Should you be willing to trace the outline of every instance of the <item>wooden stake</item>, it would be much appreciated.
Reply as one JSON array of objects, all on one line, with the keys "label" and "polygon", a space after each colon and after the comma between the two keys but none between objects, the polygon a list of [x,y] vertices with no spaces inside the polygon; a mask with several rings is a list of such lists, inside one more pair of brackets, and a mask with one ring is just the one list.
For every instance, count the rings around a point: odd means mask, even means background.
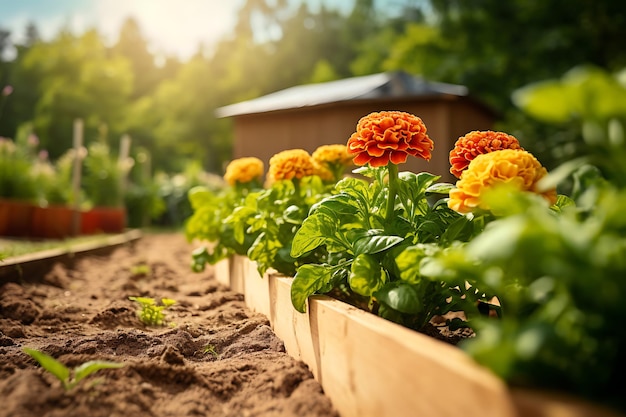
[{"label": "wooden stake", "polygon": [[81,224],[80,208],[81,204],[80,194],[82,170],[82,159],[81,150],[83,146],[83,119],[75,119],[73,127],[73,146],[75,154],[73,170],[72,185],[72,190],[74,197],[74,209],[72,227],[72,235],[76,235],[80,234]]},{"label": "wooden stake", "polygon": [[[128,134],[124,134],[121,138],[120,143],[120,147],[118,161],[118,166],[121,168],[125,168],[130,152],[131,139]],[[124,194],[127,188],[127,182],[128,170],[124,169],[122,172],[121,180],[122,194]]]}]

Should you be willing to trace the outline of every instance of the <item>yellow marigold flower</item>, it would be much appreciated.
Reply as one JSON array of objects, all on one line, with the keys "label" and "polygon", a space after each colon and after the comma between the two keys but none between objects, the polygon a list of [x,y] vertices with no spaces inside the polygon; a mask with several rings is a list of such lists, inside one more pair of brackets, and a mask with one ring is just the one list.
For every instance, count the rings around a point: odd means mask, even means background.
[{"label": "yellow marigold flower", "polygon": [[[462,213],[468,213],[477,208],[489,210],[480,199],[483,191],[498,184],[510,184],[522,191],[536,192],[536,186],[538,181],[547,174],[547,171],[533,155],[524,150],[506,149],[478,155],[470,162],[468,168],[462,172],[460,180],[456,184],[456,188],[450,191],[448,206],[455,211]],[[550,190],[541,194],[552,203],[556,203],[556,190]]]},{"label": "yellow marigold flower", "polygon": [[300,179],[306,176],[314,175],[315,169],[312,157],[308,152],[302,149],[292,149],[283,151],[276,154],[270,159],[269,164],[270,164],[268,176],[269,181],[271,182],[289,179]]},{"label": "yellow marigold flower", "polygon": [[472,131],[456,141],[454,148],[450,151],[449,158],[451,166],[450,171],[455,177],[460,178],[462,172],[467,168],[469,164],[476,156],[498,150],[509,149],[522,149],[517,138],[504,132],[484,131]]},{"label": "yellow marigold flower", "polygon": [[347,143],[348,152],[356,155],[352,161],[357,165],[363,165],[368,164],[373,167],[386,166],[389,162],[397,164],[406,162],[408,155],[430,160],[434,144],[428,136],[426,127],[420,118],[408,113],[397,111],[386,111],[382,112],[375,112],[363,117],[358,122],[356,132],[352,134]]},{"label": "yellow marigold flower", "polygon": [[245,157],[243,158],[235,159],[228,164],[224,177],[225,181],[232,186],[238,183],[245,184],[257,179],[260,180],[264,173],[264,163],[259,158],[253,157]]},{"label": "yellow marigold flower", "polygon": [[347,146],[342,144],[336,144],[332,145],[322,145],[315,150],[312,155],[313,160],[319,164],[326,165],[332,165],[339,164],[344,166],[348,166],[352,165],[352,156],[348,153]]}]

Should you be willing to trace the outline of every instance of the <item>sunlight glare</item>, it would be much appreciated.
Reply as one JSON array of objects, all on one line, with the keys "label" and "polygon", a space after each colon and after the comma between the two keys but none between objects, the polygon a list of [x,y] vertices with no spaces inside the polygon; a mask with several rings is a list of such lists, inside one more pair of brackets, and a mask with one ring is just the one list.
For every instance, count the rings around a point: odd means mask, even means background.
[{"label": "sunlight glare", "polygon": [[231,31],[236,20],[236,14],[240,7],[242,0],[230,0],[226,1],[210,0],[97,0],[96,7],[96,14],[98,21],[98,25],[107,36],[114,34],[111,40],[116,41],[120,29],[126,18],[131,16],[135,18],[139,24],[143,35],[148,41],[152,51],[156,53],[174,54],[183,59],[190,57],[198,50],[199,40],[209,47]]}]

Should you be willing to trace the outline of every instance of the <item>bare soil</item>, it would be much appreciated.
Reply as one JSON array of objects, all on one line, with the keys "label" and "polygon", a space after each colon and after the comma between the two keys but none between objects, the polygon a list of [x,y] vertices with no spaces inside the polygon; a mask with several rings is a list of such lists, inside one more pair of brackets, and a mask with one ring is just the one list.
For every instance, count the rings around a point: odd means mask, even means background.
[{"label": "bare soil", "polygon": [[[233,292],[215,281],[211,267],[202,273],[193,273],[190,268],[190,255],[193,248],[180,233],[146,234],[140,240],[117,249],[107,256],[85,256],[77,260],[71,269],[59,263],[54,265],[43,276],[27,277],[27,284],[8,283],[0,286],[0,416],[22,417],[33,416],[108,416],[338,416],[306,365],[286,355],[283,343],[275,336],[265,317],[246,308],[241,294]],[[71,368],[91,360],[107,360],[125,364],[124,368],[101,370],[80,382],[75,388],[65,391],[58,380],[23,351],[24,347],[41,350]],[[177,303],[165,311],[167,322],[162,326],[146,326],[138,318],[138,304],[128,299],[132,296],[175,299]]]}]

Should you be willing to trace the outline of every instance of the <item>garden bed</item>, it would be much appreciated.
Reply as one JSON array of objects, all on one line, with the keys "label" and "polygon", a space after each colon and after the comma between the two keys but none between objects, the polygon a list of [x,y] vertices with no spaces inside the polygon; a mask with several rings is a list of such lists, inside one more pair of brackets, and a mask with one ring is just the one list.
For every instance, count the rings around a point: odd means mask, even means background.
[{"label": "garden bed", "polygon": [[[110,248],[108,254],[90,251],[75,253],[71,264],[49,256],[46,269],[28,275],[28,281],[0,283],[0,396],[3,400],[0,416],[189,416],[193,415],[230,416],[337,416],[336,412],[305,364],[286,355],[283,343],[272,331],[267,318],[246,308],[242,295],[218,283],[211,267],[202,273],[193,273],[189,266],[190,245],[180,233],[147,234]],[[106,360],[125,364],[123,368],[102,370],[84,380],[73,389],[65,391],[58,380],[44,370],[23,351],[24,347],[41,350],[72,368],[91,360]],[[146,326],[138,319],[138,304],[128,299],[132,296],[175,299],[177,303],[166,310],[165,326]]]},{"label": "garden bed", "polygon": [[427,415],[432,417],[457,415],[484,416],[618,416],[614,412],[559,393],[543,392],[523,388],[509,387],[500,379],[473,361],[458,348],[425,335],[405,328],[327,296],[314,296],[309,299],[306,314],[298,313],[291,304],[290,293],[291,279],[270,273],[261,278],[256,269],[256,264],[245,257],[235,256],[216,265],[217,280],[242,293],[249,308],[266,315],[276,335],[282,339],[289,354],[307,364],[342,416],[404,416]]}]

